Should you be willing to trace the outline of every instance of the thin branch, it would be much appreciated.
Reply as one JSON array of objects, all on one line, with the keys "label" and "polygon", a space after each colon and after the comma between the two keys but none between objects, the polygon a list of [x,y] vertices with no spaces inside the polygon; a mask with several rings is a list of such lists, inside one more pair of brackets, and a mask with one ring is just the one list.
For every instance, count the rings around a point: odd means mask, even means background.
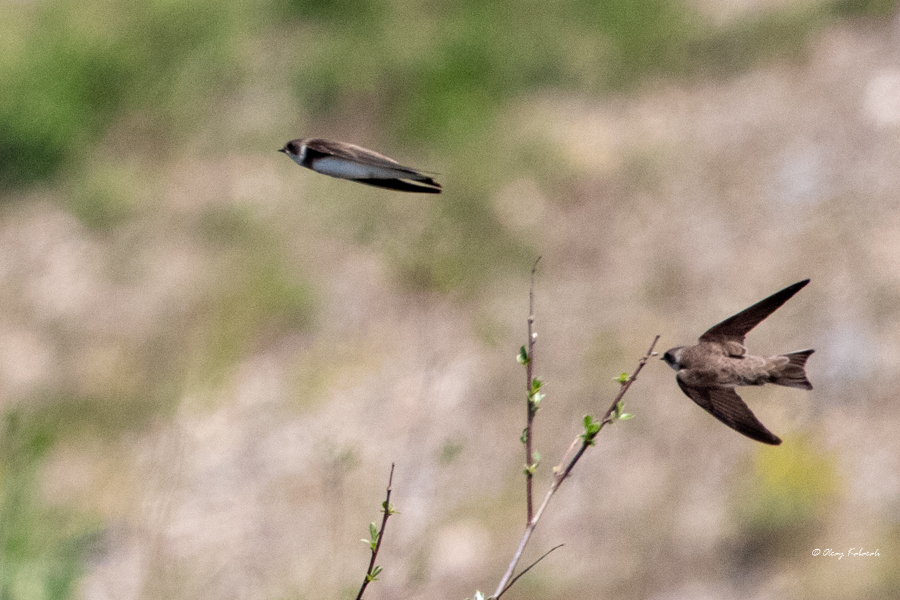
[{"label": "thin branch", "polygon": [[619,392],[614,399],[611,405],[600,422],[600,426],[593,436],[583,435],[575,439],[583,442],[574,456],[563,469],[563,461],[554,469],[556,477],[551,488],[552,492],[567,477],[587,448],[592,445],[594,437],[602,427],[615,421],[613,416],[624,396],[650,358],[655,355],[654,349],[660,337],[656,335],[650,347],[641,359],[633,374],[626,379],[622,384]]},{"label": "thin branch", "polygon": [[638,366],[633,374],[623,383],[619,392],[615,398],[601,421],[604,425],[613,422],[610,418],[615,411],[618,404],[622,399],[645,365],[651,356],[654,356],[654,349],[661,336],[657,335],[654,339],[648,351],[640,361]]},{"label": "thin branch", "polygon": [[[559,465],[568,464],[568,459],[571,453],[581,446],[583,440],[581,436],[574,438],[561,459]],[[558,465],[554,470],[554,474],[558,471],[560,467]]]},{"label": "thin branch", "polygon": [[537,411],[536,404],[532,401],[533,393],[533,373],[534,351],[536,336],[533,330],[534,318],[534,281],[537,264],[541,259],[540,255],[535,261],[532,268],[529,295],[529,314],[527,322],[528,330],[526,366],[527,388],[527,413],[526,429],[524,433],[525,451],[526,457],[525,464],[526,486],[527,522],[531,522],[533,515],[533,457],[532,434],[534,417]]},{"label": "thin branch", "polygon": [[[508,589],[516,566],[534,530],[549,502],[552,497],[571,472],[584,453],[593,443],[594,437],[584,434],[575,438],[558,466],[554,468],[554,476],[549,488],[541,504],[527,525],[514,556],[501,580],[493,597],[497,598]],[[638,365],[633,374],[622,385],[610,409],[603,417],[600,429],[604,425],[613,422],[612,416],[617,406],[651,356],[660,336],[656,335],[646,354],[641,358]],[[569,455],[575,447],[579,448],[569,460]]]},{"label": "thin branch", "polygon": [[363,595],[369,583],[376,580],[380,568],[376,567],[375,563],[381,544],[387,521],[390,516],[393,512],[390,502],[390,498],[392,490],[392,479],[395,465],[392,463],[391,468],[388,485],[387,485],[385,501],[382,505],[383,509],[383,516],[380,529],[374,537],[377,539],[371,540],[374,544],[371,549],[371,557],[365,577],[355,600],[362,600]]},{"label": "thin branch", "polygon": [[493,597],[493,600],[497,600],[508,590],[524,575],[532,568],[554,551],[564,546],[564,544],[559,544],[546,552],[539,558],[513,578],[499,594]]}]

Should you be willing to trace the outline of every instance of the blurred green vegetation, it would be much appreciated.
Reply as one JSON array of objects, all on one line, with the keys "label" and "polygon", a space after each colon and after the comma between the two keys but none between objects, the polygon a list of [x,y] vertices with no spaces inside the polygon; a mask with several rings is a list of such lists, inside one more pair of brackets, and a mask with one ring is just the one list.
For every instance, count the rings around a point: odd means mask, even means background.
[{"label": "blurred green vegetation", "polygon": [[206,375],[220,376],[240,359],[263,345],[279,331],[303,331],[313,323],[315,307],[313,292],[305,280],[297,274],[299,267],[286,264],[284,250],[272,233],[241,210],[216,208],[205,212],[201,230],[210,246],[221,261],[220,285],[215,286],[203,303],[197,324],[201,329],[198,351],[204,363],[199,370]]},{"label": "blurred green vegetation", "polygon": [[116,121],[137,110],[151,113],[146,133],[159,141],[153,148],[164,153],[171,137],[177,142],[210,116],[208,111],[251,72],[240,58],[240,44],[254,37],[279,46],[292,59],[293,85],[299,103],[316,119],[357,100],[374,113],[385,136],[462,151],[473,132],[491,127],[493,118],[516,94],[549,87],[593,93],[630,87],[649,77],[735,72],[762,58],[799,51],[808,33],[839,17],[885,17],[895,12],[896,0],[839,0],[784,9],[716,28],[709,25],[685,3],[675,0],[594,1],[575,0],[547,3],[536,0],[461,1],[441,3],[389,0],[256,0],[246,3],[176,0],[147,2],[132,6],[105,0],[82,3],[59,1],[8,4],[0,28],[0,89],[0,189],[32,184],[54,175],[64,166],[77,166]]},{"label": "blurred green vegetation", "polygon": [[[118,174],[83,174],[100,143],[119,126],[128,132],[114,150],[123,164],[154,164],[182,145],[204,140],[222,105],[241,89],[258,85],[289,88],[309,122],[329,122],[363,109],[385,145],[427,148],[442,157],[449,173],[467,173],[466,180],[445,179],[457,193],[441,198],[423,234],[388,253],[398,279],[411,289],[471,292],[495,267],[527,265],[533,253],[522,239],[511,239],[486,203],[513,160],[533,157],[496,156],[499,117],[514,98],[547,88],[590,95],[628,89],[652,78],[729,75],[772,57],[799,55],[808,34],[839,18],[885,17],[895,12],[896,0],[845,0],[791,6],[713,27],[687,3],[677,0],[641,0],[616,2],[511,0],[434,3],[412,0],[254,0],[245,3],[177,0],[155,0],[131,7],[109,0],[80,3],[57,1],[9,4],[0,28],[0,193],[71,173],[71,210],[92,227],[115,227],[132,215],[134,195],[117,182]],[[264,47],[277,81],[266,81],[248,48]],[[219,134],[214,134],[201,148],[211,152]]]},{"label": "blurred green vegetation", "polygon": [[838,478],[837,457],[821,450],[805,437],[796,436],[779,448],[779,452],[758,452],[755,468],[755,488],[757,496],[747,506],[751,507],[750,517],[754,527],[775,528],[802,526],[813,523],[827,512],[830,502],[836,499],[842,486]]},{"label": "blurred green vegetation", "polygon": [[[508,165],[523,160],[548,179],[558,175],[542,165],[547,155],[498,156],[495,143],[503,111],[520,95],[554,89],[590,95],[626,91],[655,78],[728,76],[768,59],[800,56],[808,35],[838,19],[885,19],[896,13],[897,0],[836,0],[792,6],[712,27],[686,3],[674,0],[557,1],[519,0],[432,2],[413,0],[251,0],[243,3],[206,0],[150,0],[136,5],[103,0],[4,3],[0,35],[0,195],[69,178],[71,211],[92,228],[115,227],[139,212],[134,208],[137,164],[157,162],[206,131],[224,100],[258,76],[259,63],[246,57],[253,42],[290,66],[284,81],[264,81],[270,89],[287,88],[310,122],[322,123],[363,107],[385,144],[427,149],[447,165],[448,191],[423,218],[422,230],[410,237],[392,236],[392,213],[380,205],[348,198],[348,226],[363,243],[377,244],[403,287],[445,293],[469,289],[504,261],[527,269],[534,257],[526,242],[509,237],[487,201]],[[70,598],[92,533],[89,519],[45,507],[37,496],[37,471],[51,450],[71,435],[109,436],[145,426],[161,408],[171,404],[192,369],[216,377],[264,342],[271,331],[304,330],[314,324],[316,299],[310,285],[286,259],[278,237],[250,215],[228,207],[204,213],[198,232],[219,260],[218,285],[208,290],[196,314],[170,324],[172,330],[120,354],[121,379],[97,396],[74,393],[56,402],[35,402],[30,411],[5,408],[0,438],[0,599]],[[745,519],[748,536],[763,548],[771,532],[809,531],[837,490],[833,462],[801,443],[761,454]],[[106,138],[122,122],[130,123],[125,143],[114,146],[124,167],[83,172]],[[448,438],[441,459],[451,463],[461,451],[458,443]],[[595,346],[607,348],[617,340],[606,331]],[[493,338],[489,316],[482,336]]]},{"label": "blurred green vegetation", "polygon": [[0,437],[0,598],[15,600],[60,600],[72,597],[86,555],[95,540],[96,526],[83,516],[73,516],[69,511],[45,506],[38,496],[38,468],[53,445],[60,423],[48,423],[56,420],[52,414],[59,410],[59,406],[47,406],[36,411],[10,410],[4,415]]},{"label": "blurred green vegetation", "polygon": [[821,533],[821,524],[840,497],[844,486],[839,474],[838,461],[836,453],[824,452],[805,436],[795,436],[778,448],[762,448],[757,453],[752,475],[737,490],[737,513],[742,525],[734,564],[744,568],[760,568],[791,557],[815,545],[815,536]]},{"label": "blurred green vegetation", "polygon": [[77,166],[92,150],[109,128],[128,111],[149,110],[155,115],[151,127],[155,136],[175,133],[178,122],[170,119],[176,115],[193,114],[189,107],[200,98],[180,96],[179,84],[184,77],[201,78],[211,94],[227,79],[229,44],[228,22],[229,6],[211,2],[149,2],[131,6],[103,0],[81,4],[61,0],[37,3],[15,3],[5,6],[0,28],[3,49],[0,58],[0,189],[23,185],[54,175],[63,166]]}]

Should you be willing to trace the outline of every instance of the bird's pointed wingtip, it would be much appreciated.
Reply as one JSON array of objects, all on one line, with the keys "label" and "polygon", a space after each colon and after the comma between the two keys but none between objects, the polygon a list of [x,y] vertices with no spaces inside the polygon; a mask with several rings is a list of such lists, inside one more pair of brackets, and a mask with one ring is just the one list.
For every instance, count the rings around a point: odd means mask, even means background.
[{"label": "bird's pointed wingtip", "polygon": [[788,286],[779,292],[776,292],[776,295],[780,293],[781,294],[788,293],[789,297],[794,295],[809,284],[811,280],[807,278]]}]

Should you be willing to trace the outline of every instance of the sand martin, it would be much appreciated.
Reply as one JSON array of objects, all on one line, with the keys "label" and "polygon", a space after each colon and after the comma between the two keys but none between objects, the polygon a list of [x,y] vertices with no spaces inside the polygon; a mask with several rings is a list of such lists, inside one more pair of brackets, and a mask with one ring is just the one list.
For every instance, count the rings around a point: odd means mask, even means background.
[{"label": "sand martin", "polygon": [[299,165],[332,177],[346,179],[373,186],[407,192],[441,193],[441,186],[431,178],[412,168],[404,166],[385,156],[375,152],[352,144],[322,139],[296,139],[288,142],[280,151],[284,153]]},{"label": "sand martin", "polygon": [[810,282],[806,279],[787,287],[712,327],[702,335],[697,345],[675,347],[665,353],[662,359],[678,372],[676,378],[682,391],[695,402],[723,423],[742,434],[761,442],[774,445],[780,444],[781,440],[767,429],[754,415],[735,391],[736,386],[763,385],[767,383],[809,390],[813,387],[806,377],[805,363],[814,350],[810,349],[766,358],[747,354],[744,345],[745,335]]}]

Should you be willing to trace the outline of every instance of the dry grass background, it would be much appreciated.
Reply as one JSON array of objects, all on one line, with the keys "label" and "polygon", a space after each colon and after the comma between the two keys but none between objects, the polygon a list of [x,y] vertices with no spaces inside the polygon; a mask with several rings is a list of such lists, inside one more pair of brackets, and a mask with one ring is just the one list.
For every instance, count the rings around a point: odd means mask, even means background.
[{"label": "dry grass background", "polygon": [[[491,123],[456,147],[426,150],[384,141],[358,102],[350,101],[326,117],[297,113],[295,97],[277,83],[290,58],[271,36],[246,41],[238,53],[262,70],[157,156],[142,111],[127,111],[106,131],[78,173],[6,192],[0,220],[0,403],[5,415],[2,598],[308,598],[349,596],[358,587],[366,564],[366,524],[376,519],[391,462],[397,462],[393,501],[401,513],[391,520],[379,562],[386,569],[368,598],[464,598],[494,588],[525,525],[520,435],[524,422],[524,375],[514,356],[524,339],[530,261],[542,254],[536,285],[537,366],[548,395],[537,418],[538,494],[586,413],[601,414],[618,386],[611,378],[634,367],[656,333],[662,349],[691,341],[712,324],[794,281],[810,276],[812,284],[749,336],[750,350],[761,354],[816,347],[808,369],[816,390],[750,389],[741,395],[785,444],[763,448],[720,425],[683,397],[665,364],[649,364],[625,401],[637,418],[605,430],[551,505],[529,549],[532,559],[556,543],[566,543],[522,580],[508,597],[645,599],[896,598],[900,549],[900,345],[900,21],[895,18],[837,20],[812,33],[796,55],[773,57],[726,76],[650,77],[635,87],[596,95],[543,87],[516,93]],[[301,171],[274,151],[286,140],[308,132],[360,143],[442,174],[445,193],[437,198],[390,194]],[[734,3],[732,12],[706,7],[716,20],[728,21],[772,6]],[[813,549],[879,549],[879,557],[814,557]],[[107,223],[97,227],[82,207],[100,205]]]}]

